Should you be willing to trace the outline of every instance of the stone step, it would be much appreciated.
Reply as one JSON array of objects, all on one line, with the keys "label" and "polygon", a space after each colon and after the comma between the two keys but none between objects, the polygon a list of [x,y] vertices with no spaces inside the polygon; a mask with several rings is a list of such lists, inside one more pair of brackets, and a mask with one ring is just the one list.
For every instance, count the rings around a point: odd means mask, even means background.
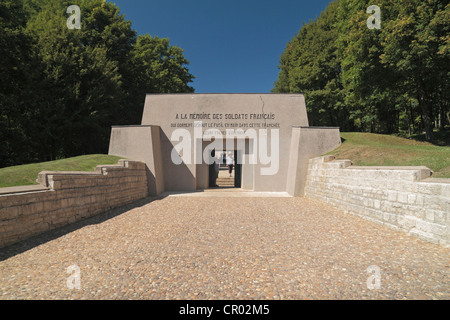
[{"label": "stone step", "polygon": [[234,186],[234,179],[232,178],[219,178],[216,180],[216,184],[219,186]]}]

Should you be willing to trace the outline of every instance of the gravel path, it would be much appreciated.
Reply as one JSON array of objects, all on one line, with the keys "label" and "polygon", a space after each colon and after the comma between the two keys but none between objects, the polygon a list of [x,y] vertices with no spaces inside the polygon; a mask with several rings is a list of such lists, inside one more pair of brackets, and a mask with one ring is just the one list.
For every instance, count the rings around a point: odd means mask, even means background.
[{"label": "gravel path", "polygon": [[[147,199],[132,206],[121,208],[70,226],[0,250],[0,299],[450,299],[450,249],[427,243],[402,233],[342,212],[322,203],[302,198],[262,197],[182,197],[170,196],[160,199]],[[78,266],[80,289],[70,289],[67,285],[77,285],[77,269],[66,270],[71,266]]]}]

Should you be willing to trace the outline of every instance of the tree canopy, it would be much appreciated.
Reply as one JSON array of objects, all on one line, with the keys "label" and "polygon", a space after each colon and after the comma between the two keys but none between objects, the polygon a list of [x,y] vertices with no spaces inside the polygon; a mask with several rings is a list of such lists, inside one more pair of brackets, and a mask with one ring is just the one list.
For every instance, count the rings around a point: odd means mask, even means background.
[{"label": "tree canopy", "polygon": [[[0,86],[0,167],[55,159],[85,154],[107,152],[111,125],[139,124],[146,93],[194,92],[189,84],[194,78],[187,69],[189,61],[184,58],[182,49],[170,45],[169,40],[148,35],[137,35],[116,5],[102,0],[0,0],[0,69],[1,73]],[[81,10],[81,29],[71,29],[67,28],[67,8],[71,5],[78,5]]]},{"label": "tree canopy", "polygon": [[[312,125],[325,125],[340,126],[343,131],[364,131],[382,133],[413,132],[425,132],[428,140],[433,138],[433,128],[443,128],[450,123],[449,93],[450,89],[450,29],[450,4],[444,0],[336,0],[331,2],[322,14],[314,20],[304,24],[298,33],[287,45],[280,59],[280,71],[272,92],[304,92]],[[370,5],[377,5],[381,10],[380,28],[368,28],[367,21],[371,14],[366,12]]]}]

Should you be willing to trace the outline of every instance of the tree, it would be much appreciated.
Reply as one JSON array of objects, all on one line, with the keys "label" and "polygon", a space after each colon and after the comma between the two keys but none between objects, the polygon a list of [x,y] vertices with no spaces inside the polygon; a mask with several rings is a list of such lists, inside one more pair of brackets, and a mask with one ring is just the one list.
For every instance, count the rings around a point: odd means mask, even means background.
[{"label": "tree", "polygon": [[338,60],[336,43],[337,33],[335,27],[337,2],[332,2],[317,20],[304,24],[295,38],[289,42],[280,59],[280,73],[274,87],[274,92],[304,92],[311,125],[330,125],[347,127],[347,117],[343,102],[340,61]]},{"label": "tree", "polygon": [[[117,118],[124,95],[118,61],[109,53],[110,49],[120,47],[115,40],[107,39],[106,33],[111,34],[110,30],[116,28],[115,22],[120,19],[114,18],[117,14],[112,6],[102,6],[102,1],[97,1],[97,6],[90,11],[82,6],[84,16],[82,30],[69,30],[66,25],[66,2],[50,3],[31,18],[28,24],[28,31],[36,40],[36,50],[39,54],[41,65],[41,78],[37,87],[38,105],[33,114],[33,121],[29,125],[36,141],[43,142],[41,157],[46,160],[106,150],[105,141],[108,136],[109,128]],[[109,22],[103,21],[104,16],[98,13],[110,10]],[[123,30],[121,32],[129,37],[134,35]],[[96,16],[100,22],[96,23]],[[111,26],[106,29],[105,24]],[[97,29],[91,28],[94,24]]]},{"label": "tree", "polygon": [[432,0],[421,1],[417,0],[411,1],[402,0],[395,3],[398,13],[398,18],[385,24],[383,46],[385,51],[381,56],[381,61],[395,70],[399,78],[399,84],[405,92],[419,100],[427,140],[431,140],[433,136],[433,119],[439,105],[442,111],[448,107],[449,77],[450,72],[449,61],[449,12],[450,8],[448,1]]},{"label": "tree", "polygon": [[[1,145],[0,166],[13,165],[91,153],[107,153],[111,125],[137,124],[141,119],[145,93],[190,92],[194,90],[187,85],[193,78],[186,66],[189,62],[184,58],[182,49],[169,45],[168,39],[153,38],[147,35],[138,37],[116,5],[102,0],[24,0],[16,1],[0,0],[0,52],[1,56],[0,69],[2,76],[0,80],[0,138],[6,142]],[[81,29],[70,30],[67,26],[67,8],[71,5],[78,5],[81,10]]]},{"label": "tree", "polygon": [[194,92],[193,88],[188,86],[188,83],[192,82],[193,78],[186,67],[190,62],[184,57],[182,48],[174,46],[170,46],[168,38],[160,38],[151,36],[147,34],[138,36],[137,42],[133,49],[132,55],[134,60],[141,69],[147,93],[185,93]]},{"label": "tree", "polygon": [[136,116],[141,118],[145,95],[148,93],[189,93],[194,92],[194,89],[188,85],[194,79],[193,75],[189,73],[187,66],[190,62],[184,57],[182,48],[174,46],[170,46],[169,39],[163,38],[153,37],[147,34],[145,35],[139,35],[131,53],[131,67],[133,70],[134,80],[134,84],[131,90],[137,105],[142,106],[138,111]]},{"label": "tree", "polygon": [[[343,85],[345,89],[345,99],[350,111],[350,117],[361,131],[392,133],[398,130],[397,122],[393,120],[398,118],[397,99],[394,90],[395,77],[391,69],[381,63],[380,58],[382,52],[382,31],[377,29],[370,29],[366,26],[369,15],[365,12],[371,1],[360,1],[356,4],[349,0],[342,0],[339,7],[340,16],[348,16],[340,21],[339,28],[342,35],[339,40],[339,55],[341,59]],[[390,3],[380,4],[383,9],[383,24],[389,19]]]},{"label": "tree", "polygon": [[[296,37],[289,42],[280,59],[280,72],[273,90],[277,92],[304,92],[308,110],[313,125],[335,125],[336,118],[339,125],[344,128],[383,133],[391,133],[403,130],[410,132],[411,128],[418,130],[425,129],[427,139],[432,140],[433,126],[443,129],[446,123],[450,123],[449,96],[450,56],[450,5],[445,0],[379,0],[375,3],[381,8],[381,29],[370,29],[367,25],[368,15],[366,11],[373,2],[366,0],[336,0],[330,4],[317,20],[304,24]],[[333,116],[333,110],[337,114],[344,115],[344,119]],[[416,123],[417,119],[421,119],[421,123]]]},{"label": "tree", "polygon": [[21,120],[29,115],[29,86],[33,69],[30,65],[33,60],[33,55],[31,45],[31,40],[25,33],[25,28],[27,16],[23,6],[22,1],[14,0],[0,0],[0,75],[0,142],[0,166],[12,165],[33,157],[29,151],[26,135],[26,127]]}]

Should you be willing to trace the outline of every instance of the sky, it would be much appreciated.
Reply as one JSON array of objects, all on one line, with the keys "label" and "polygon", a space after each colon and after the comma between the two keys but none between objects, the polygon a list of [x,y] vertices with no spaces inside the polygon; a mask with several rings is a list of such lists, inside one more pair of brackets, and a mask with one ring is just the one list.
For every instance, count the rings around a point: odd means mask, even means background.
[{"label": "sky", "polygon": [[303,24],[317,18],[331,0],[165,0],[107,0],[118,6],[125,19],[132,21],[132,27],[139,34],[146,34],[170,39],[170,44],[184,49],[184,56],[191,62],[188,66],[189,72],[195,76],[194,82],[189,84],[194,88],[196,93],[270,93],[279,71],[278,67],[280,57],[286,45],[298,32]]}]

